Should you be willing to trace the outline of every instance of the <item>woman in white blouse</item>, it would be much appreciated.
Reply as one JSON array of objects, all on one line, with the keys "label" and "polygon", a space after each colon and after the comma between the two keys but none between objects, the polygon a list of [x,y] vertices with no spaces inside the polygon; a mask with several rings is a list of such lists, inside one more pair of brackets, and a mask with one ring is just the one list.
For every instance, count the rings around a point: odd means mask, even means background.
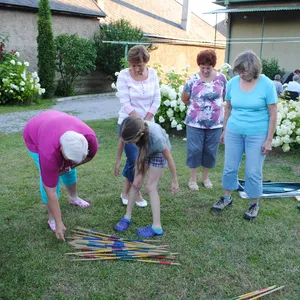
[{"label": "woman in white blouse", "polygon": [[[155,70],[146,66],[150,58],[149,53],[145,47],[141,45],[138,45],[131,48],[129,51],[127,59],[130,67],[123,70],[119,74],[117,82],[118,96],[120,100],[121,108],[119,112],[118,127],[119,129],[123,120],[129,116],[138,116],[145,120],[153,121],[155,113],[156,113],[160,105],[161,100],[158,75]],[[122,175],[126,178],[122,192],[120,197],[124,206],[128,204],[128,194],[134,179],[135,164],[138,154],[138,149],[135,144],[125,144],[120,139],[118,147],[124,148],[126,156],[126,163],[123,170]],[[140,192],[136,204],[138,206],[143,207],[147,206],[147,201],[143,199]],[[115,174],[117,177],[120,173],[120,164],[117,162],[115,169]]]}]

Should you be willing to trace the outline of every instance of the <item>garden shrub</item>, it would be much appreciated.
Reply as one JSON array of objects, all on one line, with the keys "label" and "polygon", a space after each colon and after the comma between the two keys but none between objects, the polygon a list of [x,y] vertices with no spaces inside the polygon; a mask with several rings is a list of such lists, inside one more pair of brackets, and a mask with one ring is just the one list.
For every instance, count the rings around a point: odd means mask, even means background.
[{"label": "garden shrub", "polygon": [[[112,79],[116,79],[115,74],[116,70],[121,70],[126,64],[125,60],[124,62],[125,45],[115,44],[103,43],[103,41],[128,41],[147,42],[147,39],[145,38],[142,30],[136,27],[132,26],[130,22],[121,18],[120,20],[107,24],[103,24],[100,29],[99,32],[94,35],[94,40],[96,45],[97,51],[97,59],[96,61],[97,69],[107,75]],[[135,45],[128,45],[128,49],[129,49]],[[147,49],[151,51],[151,47]]]},{"label": "garden shrub", "polygon": [[95,63],[97,55],[96,49],[93,41],[83,38],[81,38],[76,35],[61,34],[55,38],[56,60],[56,69],[60,75],[56,92],[57,95],[65,96],[74,95],[74,82],[77,77],[86,75],[96,68]]},{"label": "garden shrub", "polygon": [[52,28],[51,13],[49,2],[49,0],[39,0],[38,21],[38,34],[37,38],[38,52],[38,72],[42,86],[45,87],[46,91],[44,97],[50,97],[54,94],[55,88],[55,52],[53,34]]},{"label": "garden shrub", "polygon": [[274,80],[275,75],[279,74],[279,75],[283,76],[285,73],[284,69],[281,69],[278,63],[278,60],[274,58],[270,58],[272,59],[262,59],[262,73],[268,77],[272,80]]},{"label": "garden shrub", "polygon": [[0,38],[0,104],[26,104],[33,103],[38,101],[39,96],[45,93],[45,89],[41,88],[41,86],[39,82],[39,78],[36,72],[30,73],[27,69],[29,63],[25,61],[20,61],[19,58],[20,55],[19,52],[13,51],[9,52],[4,49],[4,40]]}]

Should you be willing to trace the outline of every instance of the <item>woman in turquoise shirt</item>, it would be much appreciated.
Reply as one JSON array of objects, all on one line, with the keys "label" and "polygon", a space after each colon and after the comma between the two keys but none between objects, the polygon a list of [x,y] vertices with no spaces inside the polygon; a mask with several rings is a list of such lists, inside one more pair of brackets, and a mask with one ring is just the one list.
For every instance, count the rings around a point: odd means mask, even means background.
[{"label": "woman in turquoise shirt", "polygon": [[221,142],[225,142],[225,156],[222,183],[224,193],[220,200],[213,205],[212,209],[219,212],[225,208],[232,205],[231,193],[238,188],[238,172],[243,154],[244,152],[246,156],[245,169],[245,191],[251,201],[249,207],[244,216],[247,220],[256,218],[259,210],[259,199],[262,193],[262,170],[265,157],[271,150],[272,139],[276,128],[277,114],[277,96],[275,86],[271,80],[261,73],[261,61],[252,51],[247,51],[238,55],[234,63],[233,72],[239,74],[228,82],[225,100],[226,103],[223,132],[221,136]]}]

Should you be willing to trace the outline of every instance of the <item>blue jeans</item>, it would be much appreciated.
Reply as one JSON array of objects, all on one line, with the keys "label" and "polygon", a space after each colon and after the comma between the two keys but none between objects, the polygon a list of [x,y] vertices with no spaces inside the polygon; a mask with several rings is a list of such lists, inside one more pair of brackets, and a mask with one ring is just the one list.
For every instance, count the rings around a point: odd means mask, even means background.
[{"label": "blue jeans", "polygon": [[[77,180],[76,172],[76,168],[72,168],[70,172],[65,173],[59,177],[59,179],[56,188],[56,194],[59,200],[60,192],[60,180],[61,178],[65,186],[69,186],[75,184]],[[43,185],[41,175],[40,176],[40,191],[43,203],[48,205],[48,201],[46,192]],[[40,173],[41,173],[38,153],[35,153],[28,150],[29,153],[32,157],[34,161],[38,168],[39,172]]]},{"label": "blue jeans", "polygon": [[[139,151],[138,147],[134,144],[128,143],[126,143],[124,147],[124,151],[126,156],[126,162],[123,170],[122,175],[127,178],[130,183],[133,183],[134,179],[135,169],[135,165],[138,155]],[[120,130],[120,125],[118,125],[118,133]]]},{"label": "blue jeans", "polygon": [[232,191],[238,189],[238,172],[242,158],[244,152],[246,156],[245,167],[245,192],[251,199],[259,198],[262,193],[262,170],[265,157],[262,153],[262,146],[267,137],[267,134],[255,136],[242,135],[234,132],[226,131],[225,136],[225,154],[222,184],[223,189]]}]

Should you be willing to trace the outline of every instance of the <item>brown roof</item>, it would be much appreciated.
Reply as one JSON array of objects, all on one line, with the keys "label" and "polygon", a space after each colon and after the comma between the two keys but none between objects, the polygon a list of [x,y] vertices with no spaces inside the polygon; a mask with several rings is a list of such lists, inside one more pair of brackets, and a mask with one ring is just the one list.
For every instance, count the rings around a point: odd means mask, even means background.
[{"label": "brown roof", "polygon": [[[102,11],[94,0],[49,0],[51,11],[54,12],[67,13],[87,16],[92,17],[106,17],[105,13]],[[7,6],[15,8],[24,8],[38,10],[38,0],[0,0],[0,6]]]},{"label": "brown roof", "polygon": [[[122,18],[130,21],[132,25],[140,28],[147,35],[158,37],[167,37],[176,40],[176,39],[198,41],[207,41],[214,42],[215,29],[195,14],[191,13],[191,19],[190,32],[185,31],[181,26],[182,5],[174,0],[157,0],[153,1],[147,0],[105,0],[104,9],[107,16],[105,19],[105,23],[113,22]],[[225,41],[225,37],[217,31],[217,40]]]}]

